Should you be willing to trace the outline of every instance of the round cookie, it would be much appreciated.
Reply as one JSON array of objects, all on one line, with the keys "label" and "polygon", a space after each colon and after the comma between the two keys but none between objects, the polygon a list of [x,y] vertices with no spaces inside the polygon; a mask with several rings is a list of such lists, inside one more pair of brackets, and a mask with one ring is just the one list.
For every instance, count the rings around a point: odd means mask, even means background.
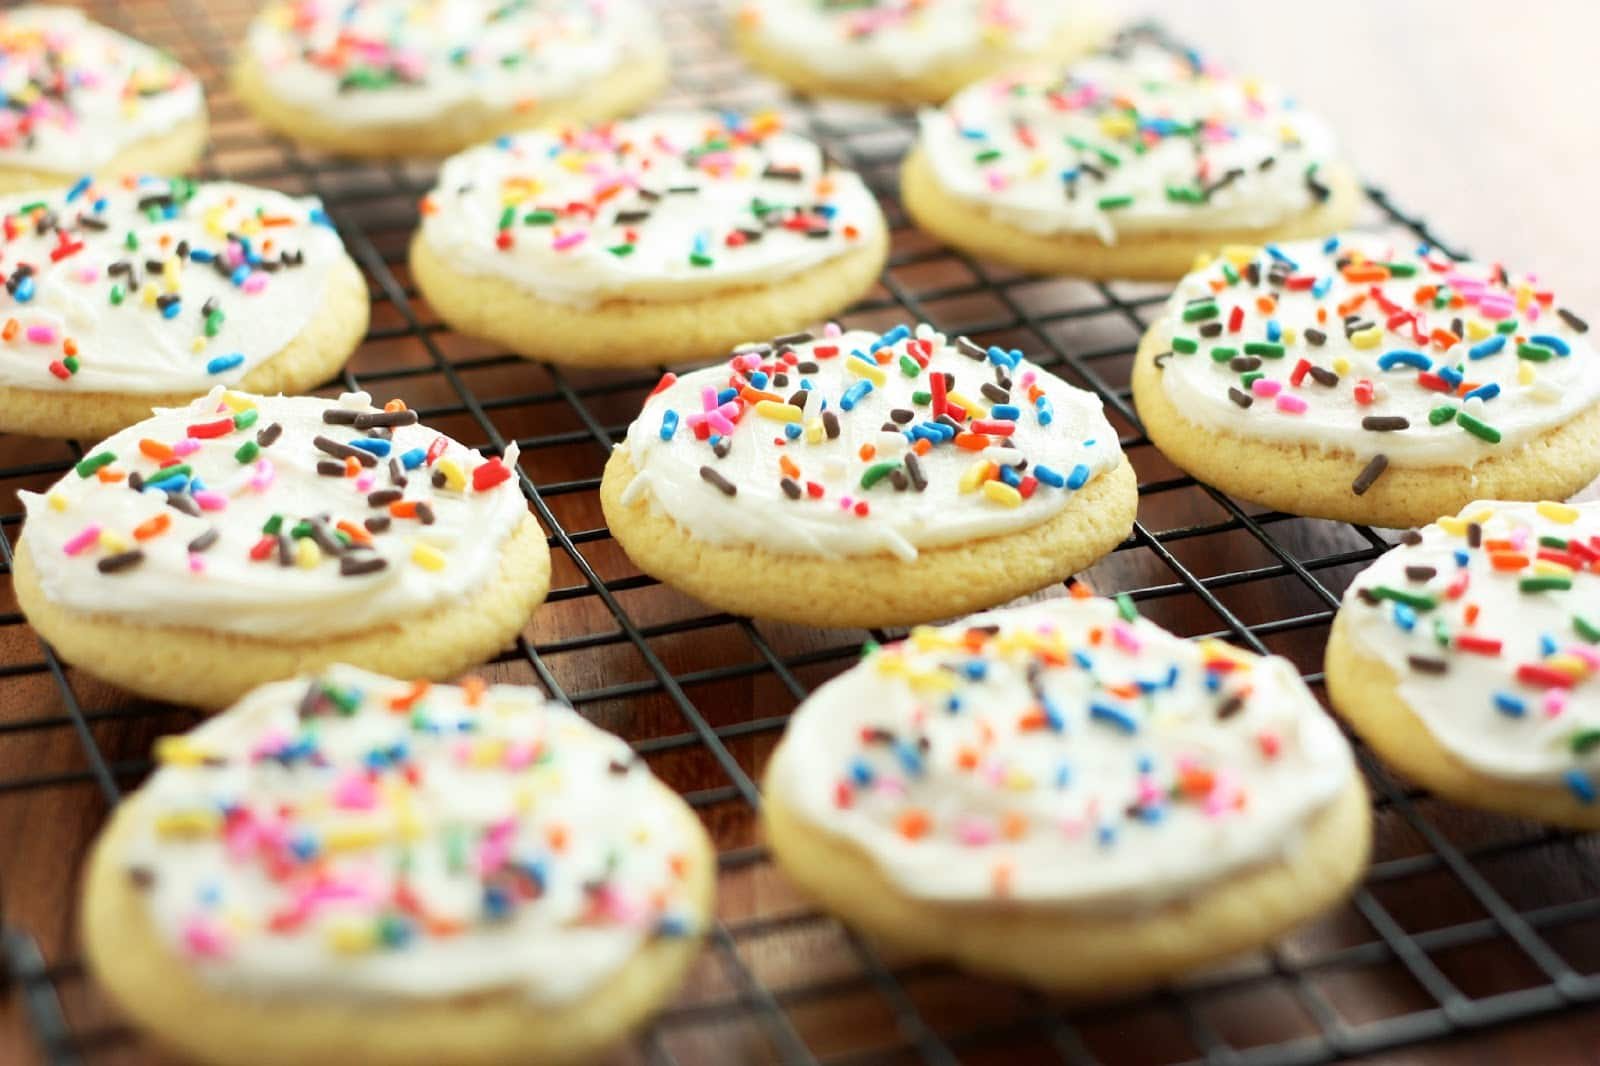
[{"label": "round cookie", "polygon": [[0,11],[0,96],[7,104],[0,112],[0,194],[68,186],[87,171],[106,176],[139,173],[176,174],[197,164],[208,138],[205,104],[200,83],[191,73],[157,50],[89,20],[77,9],[43,5],[30,5]]},{"label": "round cookie", "polygon": [[921,114],[919,139],[902,168],[902,197],[917,226],[964,252],[1025,270],[1087,277],[1176,280],[1199,256],[1221,246],[1325,235],[1351,222],[1361,194],[1327,124],[1274,89],[1230,75],[1148,28],[1121,34],[1110,48],[1063,69],[1041,67],[1008,72],[965,88],[942,109]]},{"label": "round cookie", "polygon": [[635,111],[661,92],[668,82],[669,63],[651,10],[636,0],[546,0],[534,3],[493,0],[275,0],[255,16],[230,75],[233,89],[266,127],[312,148],[350,156],[442,156],[499,136],[551,123],[596,121]]},{"label": "round cookie", "polygon": [[1334,707],[1383,759],[1437,794],[1468,805],[1582,829],[1600,827],[1600,504],[1478,502],[1415,533],[1360,574],[1345,594],[1326,650],[1327,686]]},{"label": "round cookie", "polygon": [[101,443],[46,493],[19,492],[27,514],[15,557],[14,589],[27,620],[70,664],[142,695],[212,708],[224,706],[254,686],[343,661],[378,670],[445,679],[487,659],[511,643],[548,590],[550,563],[546,542],[519,489],[515,445],[501,458],[487,458],[426,427],[398,401],[375,409],[364,392],[334,400],[251,396],[218,388],[185,407],[163,410]]},{"label": "round cookie", "polygon": [[1108,35],[1109,25],[1098,5],[1081,0],[868,0],[844,5],[830,0],[744,0],[735,13],[734,42],[751,65],[802,93],[910,105],[941,102],[969,83],[1024,61],[1067,61],[1096,47]]},{"label": "round cookie", "polygon": [[1479,498],[1560,499],[1576,493],[1600,472],[1600,361],[1586,335],[1589,326],[1532,276],[1511,275],[1498,265],[1455,262],[1430,247],[1402,247],[1381,236],[1352,236],[1255,249],[1234,247],[1184,279],[1139,346],[1132,377],[1133,395],[1149,437],[1170,461],[1229,495],[1291,513],[1391,527],[1419,526]]},{"label": "round cookie", "polygon": [[1157,984],[1188,970],[1258,947],[1339,902],[1365,868],[1371,833],[1368,801],[1348,746],[1286,660],[1256,657],[1217,641],[1187,642],[1136,616],[1131,602],[1074,597],[984,613],[942,628],[916,628],[905,641],[869,650],[861,663],[816,691],[795,713],[766,770],[763,811],[769,846],[784,872],[837,918],[899,949],[1075,996],[1100,997]]},{"label": "round cookie", "polygon": [[286,1064],[339,1061],[390,1064],[589,1061],[672,995],[698,950],[713,895],[715,859],[699,819],[620,741],[527,687],[400,682],[343,665],[264,687],[190,733],[157,742],[157,773],[119,807],[92,852],[82,906],[84,942],[91,971],[137,1023],[184,1056],[213,1063]]},{"label": "round cookie", "polygon": [[872,194],[855,174],[830,168],[816,144],[784,130],[777,117],[691,111],[659,113],[601,126],[533,132],[470,150],[445,162],[437,187],[422,201],[423,222],[411,245],[413,276],[432,306],[454,329],[493,340],[526,357],[583,366],[635,366],[717,358],[744,340],[801,329],[841,311],[872,287],[887,258],[888,230]]},{"label": "round cookie", "polygon": [[1007,601],[1064,579],[1114,549],[1132,530],[1137,501],[1136,479],[1097,398],[1032,365],[1020,353],[947,338],[926,325],[879,334],[862,331],[781,337],[737,351],[727,364],[663,379],[607,463],[601,485],[601,501],[610,531],[640,569],[716,607],[740,614],[827,626],[890,626],[944,618]]},{"label": "round cookie", "polygon": [[219,384],[257,392],[304,392],[336,375],[365,334],[369,316],[366,285],[317,200],[234,183],[127,177],[111,182],[82,178],[67,190],[0,196],[0,267],[10,299],[0,313],[0,431],[98,439],[149,416],[152,408],[182,405]]}]

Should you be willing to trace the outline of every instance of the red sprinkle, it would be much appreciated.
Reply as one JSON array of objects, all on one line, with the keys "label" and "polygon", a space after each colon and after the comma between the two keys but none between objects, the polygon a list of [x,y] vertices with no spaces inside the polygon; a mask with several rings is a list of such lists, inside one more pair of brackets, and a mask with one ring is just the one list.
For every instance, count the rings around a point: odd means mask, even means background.
[{"label": "red sprinkle", "polygon": [[447,439],[441,435],[435,438],[430,444],[425,456],[425,465],[431,466],[444,452],[448,445]]},{"label": "red sprinkle", "polygon": [[199,439],[214,438],[224,436],[232,432],[235,428],[232,418],[223,418],[212,422],[191,424],[186,431],[188,436]]},{"label": "red sprinkle", "polygon": [[472,482],[474,490],[479,492],[486,491],[508,480],[512,475],[510,470],[504,466],[500,458],[494,457],[474,469],[472,473]]}]

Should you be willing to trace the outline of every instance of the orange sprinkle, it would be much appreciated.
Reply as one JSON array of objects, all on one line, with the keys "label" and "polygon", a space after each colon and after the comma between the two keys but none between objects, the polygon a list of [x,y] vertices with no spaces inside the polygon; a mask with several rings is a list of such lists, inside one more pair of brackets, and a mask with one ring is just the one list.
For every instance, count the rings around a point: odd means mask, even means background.
[{"label": "orange sprinkle", "polygon": [[977,752],[970,748],[964,747],[957,752],[957,765],[960,769],[970,771],[977,767],[979,760]]},{"label": "orange sprinkle", "polygon": [[389,709],[398,712],[406,712],[431,689],[431,682],[426,679],[415,679],[410,685],[405,693],[391,698],[389,702]]},{"label": "orange sprinkle", "polygon": [[1019,839],[1027,832],[1028,822],[1025,816],[1016,812],[1008,812],[1003,818],[1000,831],[1003,836],[1011,841]]},{"label": "orange sprinkle", "polygon": [[159,461],[163,461],[174,458],[174,453],[168,445],[148,438],[140,439],[139,446],[140,452],[146,456]]},{"label": "orange sprinkle", "polygon": [[438,209],[437,205],[431,196],[424,196],[419,203],[419,211],[424,216],[430,216],[437,213]]},{"label": "orange sprinkle", "polygon": [[780,456],[779,462],[780,470],[787,476],[791,478],[797,478],[801,477],[799,468],[788,455]]},{"label": "orange sprinkle", "polygon": [[20,328],[19,322],[14,318],[8,318],[2,331],[0,331],[0,338],[9,342],[15,338]]},{"label": "orange sprinkle", "polygon": [[1048,719],[1042,711],[1035,709],[1025,714],[1018,719],[1017,726],[1019,732],[1033,732],[1046,728],[1048,724]]},{"label": "orange sprinkle", "polygon": [[1179,777],[1179,787],[1184,794],[1190,797],[1208,795],[1215,786],[1215,776],[1211,771],[1196,767],[1188,767],[1181,771]]},{"label": "orange sprinkle", "polygon": [[1081,600],[1094,598],[1095,594],[1094,590],[1087,581],[1080,578],[1071,585],[1069,590],[1072,598]]},{"label": "orange sprinkle", "polygon": [[1104,638],[1104,631],[1102,627],[1096,626],[1091,628],[1088,635],[1091,646],[1099,646],[1102,642]]},{"label": "orange sprinkle", "polygon": [[1341,272],[1346,281],[1354,283],[1379,282],[1387,280],[1390,275],[1388,268],[1382,264],[1370,263],[1359,264],[1352,263]]},{"label": "orange sprinkle", "polygon": [[561,853],[566,850],[569,840],[569,833],[566,827],[559,823],[554,823],[547,828],[546,835],[547,842],[553,851]]},{"label": "orange sprinkle", "polygon": [[1264,314],[1270,314],[1275,310],[1276,304],[1275,298],[1268,296],[1262,296],[1257,298],[1256,305],[1258,310]]},{"label": "orange sprinkle", "polygon": [[345,533],[355,542],[365,544],[371,541],[370,534],[362,527],[348,520],[341,520],[336,524],[336,529]]},{"label": "orange sprinkle", "polygon": [[386,412],[395,412],[402,411],[407,409],[405,402],[398,398],[392,398],[385,403],[383,409]]},{"label": "orange sprinkle", "polygon": [[171,520],[169,514],[161,513],[135,527],[132,534],[136,540],[142,541],[154,538],[167,530],[170,526]]},{"label": "orange sprinkle", "polygon": [[905,811],[898,817],[896,826],[901,835],[910,840],[916,840],[926,835],[930,827],[930,820],[927,814],[919,809],[913,808]]},{"label": "orange sprinkle", "polygon": [[1480,613],[1480,608],[1476,603],[1466,605],[1464,612],[1464,623],[1469,626],[1474,625]]},{"label": "orange sprinkle", "polygon": [[1431,301],[1437,295],[1437,287],[1431,284],[1419,286],[1414,293],[1414,302],[1421,304]]},{"label": "orange sprinkle", "polygon": [[875,456],[876,452],[875,446],[870,443],[864,443],[857,453],[862,461],[869,461]]},{"label": "orange sprinkle", "polygon": [[476,707],[480,702],[487,689],[487,682],[477,675],[470,675],[462,679],[461,684],[467,706]]},{"label": "orange sprinkle", "polygon": [[1511,571],[1523,569],[1528,565],[1528,557],[1524,554],[1513,552],[1493,552],[1490,556],[1491,563],[1494,569],[1500,571]]},{"label": "orange sprinkle", "polygon": [[976,452],[981,451],[988,447],[990,443],[989,436],[970,432],[961,432],[955,437],[954,442],[957,446],[965,450]]},{"label": "orange sprinkle", "polygon": [[930,441],[925,438],[919,438],[912,449],[920,456],[924,456],[930,451],[932,446]]},{"label": "orange sprinkle", "polygon": [[408,519],[417,517],[417,501],[411,500],[392,501],[389,505],[389,512],[392,517]]},{"label": "orange sprinkle", "polygon": [[786,400],[782,397],[773,393],[758,390],[751,386],[746,386],[741,389],[740,397],[750,404],[754,404],[763,400],[769,401],[779,404],[785,404]]},{"label": "orange sprinkle", "polygon": [[97,472],[97,476],[102,483],[116,483],[122,481],[126,476],[124,472],[112,466],[101,467]]},{"label": "orange sprinkle", "polygon": [[345,468],[345,476],[350,477],[355,477],[361,472],[361,463],[353,456],[346,457]]},{"label": "orange sprinkle", "polygon": [[76,356],[79,350],[74,338],[65,338],[62,346],[64,355],[69,357]]},{"label": "orange sprinkle", "polygon": [[687,875],[691,866],[685,855],[675,853],[669,857],[669,868],[674,877],[682,881]]},{"label": "orange sprinkle", "polygon": [[286,216],[275,216],[258,216],[260,224],[264,227],[281,227],[293,224],[293,220]]}]

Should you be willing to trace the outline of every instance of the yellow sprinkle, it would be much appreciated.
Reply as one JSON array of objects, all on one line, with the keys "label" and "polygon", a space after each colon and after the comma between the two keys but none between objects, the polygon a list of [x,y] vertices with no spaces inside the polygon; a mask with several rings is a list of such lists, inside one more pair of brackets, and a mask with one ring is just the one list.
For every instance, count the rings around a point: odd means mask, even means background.
[{"label": "yellow sprinkle", "polygon": [[963,494],[975,491],[978,487],[989,475],[992,469],[992,462],[980,459],[970,466],[963,474],[958,483],[958,491]]},{"label": "yellow sprinkle", "polygon": [[350,825],[331,828],[323,835],[323,845],[328,852],[346,852],[371,848],[385,842],[387,835],[382,828],[372,825]]},{"label": "yellow sprinkle", "polygon": [[1286,327],[1281,330],[1281,340],[1284,345],[1291,346],[1295,344],[1299,335],[1295,329]]},{"label": "yellow sprinkle", "polygon": [[887,379],[883,369],[875,363],[868,360],[851,356],[844,361],[850,371],[858,376],[866,378],[879,386],[884,385]]},{"label": "yellow sprinkle", "polygon": [[742,179],[748,178],[751,174],[751,170],[747,162],[741,162],[735,166],[734,173],[735,177]]},{"label": "yellow sprinkle", "polygon": [[776,421],[786,423],[800,423],[804,417],[804,412],[799,406],[767,400],[763,400],[756,403],[755,410],[758,415]]},{"label": "yellow sprinkle", "polygon": [[1214,257],[1208,253],[1200,253],[1195,256],[1190,268],[1190,272],[1195,272],[1204,269],[1212,263]]},{"label": "yellow sprinkle", "polygon": [[1477,319],[1471,319],[1466,322],[1467,339],[1476,341],[1487,338],[1493,332],[1485,323]]},{"label": "yellow sprinkle", "polygon": [[128,550],[128,541],[120,535],[110,530],[104,530],[99,534],[98,545],[108,552],[115,554]]},{"label": "yellow sprinkle", "polygon": [[1531,287],[1525,284],[1518,286],[1516,294],[1516,305],[1519,310],[1526,311],[1532,301],[1533,293]]},{"label": "yellow sprinkle", "polygon": [[1347,358],[1339,357],[1333,361],[1333,368],[1335,372],[1342,376],[1347,375],[1350,370],[1350,364]]},{"label": "yellow sprinkle", "polygon": [[411,556],[412,561],[427,570],[434,572],[442,571],[447,565],[446,556],[433,546],[423,542],[418,541],[413,544]]},{"label": "yellow sprinkle", "polygon": [[962,646],[960,641],[946,635],[937,628],[929,626],[919,626],[911,632],[911,642],[918,651],[950,650]]},{"label": "yellow sprinkle", "polygon": [[170,735],[158,738],[154,746],[154,757],[159,764],[164,765],[195,766],[203,763],[207,754],[184,735]]},{"label": "yellow sprinkle", "polygon": [[1558,562],[1546,559],[1535,559],[1532,565],[1532,570],[1535,575],[1558,576],[1569,576],[1573,574],[1572,568]]},{"label": "yellow sprinkle", "polygon": [[1034,786],[1034,780],[1032,776],[1019,768],[1013,768],[1006,774],[1005,784],[1008,789],[1019,792],[1031,790]]},{"label": "yellow sprinkle", "polygon": [[1044,156],[1036,155],[1031,158],[1027,172],[1027,177],[1038,177],[1046,171],[1049,165],[1048,161]]},{"label": "yellow sprinkle", "polygon": [[1113,138],[1121,138],[1132,134],[1136,128],[1132,119],[1125,112],[1113,112],[1102,117],[1100,121],[1100,130],[1107,136]]},{"label": "yellow sprinkle", "polygon": [[1008,507],[1019,507],[1022,502],[1022,496],[1017,489],[998,480],[984,481],[983,492],[989,499]]},{"label": "yellow sprinkle", "polygon": [[47,497],[50,507],[57,512],[61,512],[67,510],[68,506],[68,501],[60,492],[51,492]]},{"label": "yellow sprinkle", "polygon": [[155,286],[146,285],[143,290],[143,303],[147,306],[154,306],[160,294]]},{"label": "yellow sprinkle", "polygon": [[878,672],[884,676],[895,677],[904,677],[909,675],[909,667],[903,656],[892,654],[881,654],[876,657]]},{"label": "yellow sprinkle", "polygon": [[1462,516],[1467,523],[1473,523],[1481,525],[1487,523],[1496,513],[1494,507],[1490,506],[1486,506],[1470,514]]},{"label": "yellow sprinkle", "polygon": [[1537,513],[1546,518],[1562,524],[1569,524],[1576,521],[1580,514],[1577,508],[1566,504],[1550,501],[1541,501],[1536,506]]},{"label": "yellow sprinkle", "polygon": [[1355,332],[1350,338],[1350,343],[1358,349],[1370,349],[1378,346],[1382,338],[1382,331],[1375,327]]},{"label": "yellow sprinkle", "polygon": [[191,352],[198,354],[206,347],[206,342],[203,337],[197,336],[191,341]]},{"label": "yellow sprinkle", "polygon": [[500,740],[484,739],[473,745],[471,762],[473,766],[499,766],[506,756],[506,741]]},{"label": "yellow sprinkle", "polygon": [[1465,536],[1467,529],[1468,523],[1465,519],[1451,516],[1446,516],[1439,519],[1436,524],[1447,533],[1453,536]]},{"label": "yellow sprinkle", "polygon": [[435,469],[443,475],[448,489],[459,492],[463,490],[466,484],[466,478],[459,465],[452,459],[442,458],[435,465]]},{"label": "yellow sprinkle", "polygon": [[1532,364],[1525,361],[1518,364],[1518,378],[1519,384],[1526,385],[1531,384],[1535,379],[1536,373]]},{"label": "yellow sprinkle", "polygon": [[1544,659],[1542,665],[1558,671],[1576,680],[1582,680],[1588,675],[1590,668],[1584,660],[1574,655],[1562,653]]},{"label": "yellow sprinkle", "polygon": [[982,403],[974,400],[957,391],[949,391],[948,399],[962,407],[971,417],[978,418],[988,417],[988,407]]},{"label": "yellow sprinkle", "polygon": [[195,809],[166,812],[156,816],[154,827],[158,836],[191,838],[215,835],[221,827],[222,815],[215,810]]},{"label": "yellow sprinkle", "polygon": [[239,232],[248,236],[252,236],[259,235],[262,230],[262,226],[258,218],[252,216],[244,219],[239,225]]},{"label": "yellow sprinkle", "polygon": [[232,391],[225,391],[222,396],[222,403],[235,413],[245,410],[256,408],[255,400],[248,395]]},{"label": "yellow sprinkle", "polygon": [[337,954],[348,955],[364,954],[373,950],[378,942],[372,924],[359,924],[351,922],[331,925],[325,935],[327,946]]},{"label": "yellow sprinkle", "polygon": [[1222,641],[1212,638],[1201,642],[1200,649],[1203,657],[1208,658],[1222,659],[1236,664],[1248,666],[1253,664],[1253,657],[1241,649]]},{"label": "yellow sprinkle", "polygon": [[805,438],[808,443],[813,444],[820,443],[824,437],[824,427],[820,418],[812,418],[805,423]]},{"label": "yellow sprinkle", "polygon": [[1227,245],[1222,248],[1220,254],[1236,267],[1245,267],[1255,258],[1259,251],[1258,246],[1236,245]]},{"label": "yellow sprinkle", "polygon": [[320,549],[309,537],[302,537],[295,542],[295,549],[294,558],[297,565],[304,569],[314,569],[322,561],[322,553]]},{"label": "yellow sprinkle", "polygon": [[940,693],[954,690],[959,682],[955,674],[942,669],[916,671],[909,674],[910,685],[914,691],[925,693]]}]

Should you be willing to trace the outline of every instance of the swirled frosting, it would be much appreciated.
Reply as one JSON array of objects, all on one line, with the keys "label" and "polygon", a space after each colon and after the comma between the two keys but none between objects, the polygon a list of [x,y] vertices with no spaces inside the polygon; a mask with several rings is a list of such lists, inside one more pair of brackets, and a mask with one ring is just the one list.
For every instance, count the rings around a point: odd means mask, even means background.
[{"label": "swirled frosting", "polygon": [[949,62],[962,60],[987,47],[1022,57],[1047,50],[1059,30],[1088,6],[1076,0],[871,0],[846,4],[826,0],[743,0],[737,16],[768,47],[824,75],[858,81],[877,71],[892,77],[914,78]]},{"label": "swirled frosting", "polygon": [[926,326],[899,326],[882,335],[863,331],[784,337],[735,354],[726,364],[664,379],[626,435],[629,458],[636,472],[623,501],[646,497],[692,535],[709,543],[752,543],[780,552],[834,557],[887,553],[914,560],[920,549],[965,542],[1036,526],[1063,510],[1079,489],[1123,460],[1120,447],[1097,398],[1030,364],[1020,352],[950,339]]},{"label": "swirled frosting", "polygon": [[6,291],[0,295],[0,385],[66,392],[201,393],[216,384],[232,384],[281,351],[324,307],[324,292],[332,263],[346,253],[318,201],[234,183],[145,178],[95,182],[85,177],[69,189],[0,197],[0,264]]},{"label": "swirled frosting", "polygon": [[1385,662],[1398,678],[1398,695],[1443,747],[1471,768],[1503,779],[1568,788],[1584,803],[1594,803],[1600,783],[1600,504],[1479,502],[1414,534],[1359,575],[1344,596],[1339,619],[1357,651]]},{"label": "swirled frosting", "polygon": [[1369,235],[1228,250],[1216,261],[1184,277],[1152,330],[1164,350],[1161,387],[1188,421],[1247,437],[1309,445],[1387,464],[1467,467],[1551,430],[1600,401],[1600,360],[1587,337],[1588,323],[1561,304],[1537,276],[1510,273],[1498,264],[1455,262],[1437,250]]},{"label": "swirled frosting", "polygon": [[572,97],[629,63],[660,52],[655,22],[647,8],[633,0],[278,0],[264,8],[249,26],[245,47],[259,64],[271,95],[294,106],[323,113],[343,125],[366,126],[420,123],[468,105],[498,110],[533,107],[545,100]]},{"label": "swirled frosting", "polygon": [[528,512],[515,477],[516,449],[490,459],[416,422],[415,413],[398,406],[374,409],[365,393],[348,393],[336,402],[312,397],[262,397],[218,389],[183,408],[165,409],[101,443],[44,494],[20,493],[28,516],[23,535],[46,599],[61,607],[153,626],[185,626],[299,640],[356,632],[460,601],[494,576],[503,544]]},{"label": "swirled frosting", "polygon": [[1060,599],[976,615],[950,626],[915,629],[905,641],[871,650],[858,666],[820,688],[796,712],[769,772],[766,790],[800,820],[854,844],[903,892],[920,899],[952,901],[1010,900],[1122,909],[1183,898],[1245,868],[1282,859],[1298,845],[1310,821],[1352,783],[1353,763],[1348,746],[1285,659],[1253,657],[1218,641],[1185,642],[1136,615],[1130,600]]},{"label": "swirled frosting", "polygon": [[242,992],[345,999],[380,996],[433,999],[512,990],[539,1004],[570,1002],[616,973],[648,941],[694,934],[704,918],[686,890],[685,874],[700,852],[688,811],[673,801],[627,745],[527,687],[398,681],[346,666],[333,666],[317,676],[265,685],[186,735],[164,737],[156,746],[159,769],[132,800],[121,861],[159,936],[204,981]]},{"label": "swirled frosting", "polygon": [[1111,48],[1064,68],[1008,72],[966,87],[941,109],[922,113],[919,144],[941,188],[1000,222],[1037,234],[1093,233],[1110,245],[1123,233],[1269,227],[1304,214],[1331,194],[1317,174],[1339,159],[1336,140],[1324,122],[1272,87],[1230,75],[1193,52],[1144,29],[1123,34]]},{"label": "swirled frosting", "polygon": [[68,8],[30,5],[0,12],[0,116],[0,164],[19,169],[46,171],[69,176],[101,168],[130,145],[165,133],[203,114],[204,102],[199,82],[186,70],[152,48],[87,19],[81,11]]},{"label": "swirled frosting", "polygon": [[463,152],[445,162],[438,185],[423,202],[422,238],[431,250],[463,273],[503,278],[544,299],[581,305],[615,297],[633,300],[677,300],[736,286],[775,282],[882,237],[884,222],[873,197],[856,174],[829,169],[816,144],[784,130],[775,115],[743,117],[711,112],[665,112],[613,123],[521,134]]}]

